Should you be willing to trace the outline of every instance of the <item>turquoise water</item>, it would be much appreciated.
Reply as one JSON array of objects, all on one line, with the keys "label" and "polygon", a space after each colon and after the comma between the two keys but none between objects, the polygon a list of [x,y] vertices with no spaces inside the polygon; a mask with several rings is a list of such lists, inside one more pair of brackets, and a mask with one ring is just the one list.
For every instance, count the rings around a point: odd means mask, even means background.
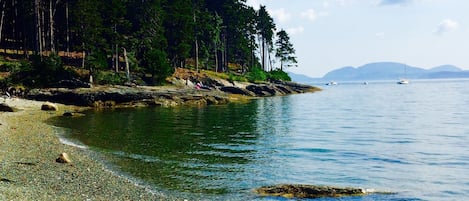
[{"label": "turquoise water", "polygon": [[332,198],[319,200],[463,200],[469,197],[469,80],[445,80],[441,81],[415,81],[408,85],[398,85],[393,83],[347,84],[325,87],[323,92],[259,99],[247,104],[235,104],[197,108],[191,107],[130,109],[106,111],[89,111],[85,117],[51,119],[52,124],[69,129],[63,135],[72,142],[85,145],[105,159],[110,168],[144,183],[154,190],[173,195],[177,198],[195,200],[285,200],[280,198],[261,198],[252,193],[252,188],[281,183],[295,183],[358,187],[396,193],[389,195],[376,195],[336,199]]}]

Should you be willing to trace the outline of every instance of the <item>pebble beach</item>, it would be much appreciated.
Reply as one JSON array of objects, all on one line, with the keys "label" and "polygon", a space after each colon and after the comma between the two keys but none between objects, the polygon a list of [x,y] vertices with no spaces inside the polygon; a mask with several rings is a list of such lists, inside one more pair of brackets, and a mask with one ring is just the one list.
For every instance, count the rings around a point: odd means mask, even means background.
[{"label": "pebble beach", "polygon": [[[107,169],[104,164],[92,158],[89,150],[79,148],[61,143],[53,127],[43,122],[54,116],[61,115],[66,111],[78,111],[82,109],[73,106],[59,105],[59,111],[41,111],[42,102],[15,98],[0,100],[0,101],[19,110],[15,112],[0,112],[0,200],[175,200],[158,193],[151,192],[143,186],[137,185],[128,179],[117,174]],[[61,153],[67,153],[70,157],[71,163],[59,163],[55,161]]]}]

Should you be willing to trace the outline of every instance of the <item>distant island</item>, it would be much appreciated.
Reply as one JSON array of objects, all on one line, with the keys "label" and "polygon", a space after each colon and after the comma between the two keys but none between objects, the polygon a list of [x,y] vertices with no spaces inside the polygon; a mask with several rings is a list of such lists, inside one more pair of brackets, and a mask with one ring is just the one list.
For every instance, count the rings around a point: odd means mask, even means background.
[{"label": "distant island", "polygon": [[461,78],[469,78],[469,71],[465,70],[453,65],[442,65],[429,69],[425,69],[420,67],[410,66],[402,63],[392,62],[374,62],[376,63],[371,63],[358,67],[347,66],[329,72],[321,78],[313,78],[298,74],[290,73],[289,74],[293,81],[305,83],[335,80],[336,81],[358,81],[381,80],[396,80],[400,78],[415,79],[438,79]]}]

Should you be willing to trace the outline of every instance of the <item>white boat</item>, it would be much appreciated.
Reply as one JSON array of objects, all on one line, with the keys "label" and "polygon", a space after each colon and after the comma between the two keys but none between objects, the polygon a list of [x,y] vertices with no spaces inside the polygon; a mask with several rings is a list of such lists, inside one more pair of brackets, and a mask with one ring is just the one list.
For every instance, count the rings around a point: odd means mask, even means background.
[{"label": "white boat", "polygon": [[408,84],[411,82],[409,80],[405,79],[401,79],[396,83],[399,84]]},{"label": "white boat", "polygon": [[325,84],[329,86],[332,85],[337,85],[338,83],[334,81],[331,81],[327,83]]},{"label": "white boat", "polygon": [[[410,82],[408,79],[402,78],[396,83],[399,84],[409,84]],[[405,74],[406,77],[407,75],[407,66],[406,64],[404,68]]]}]

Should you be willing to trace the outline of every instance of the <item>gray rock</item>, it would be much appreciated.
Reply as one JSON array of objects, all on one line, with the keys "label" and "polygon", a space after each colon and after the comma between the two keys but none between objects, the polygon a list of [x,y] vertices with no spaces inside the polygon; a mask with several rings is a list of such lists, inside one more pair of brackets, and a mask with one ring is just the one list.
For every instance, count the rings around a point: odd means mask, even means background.
[{"label": "gray rock", "polygon": [[279,196],[289,198],[314,198],[333,197],[356,196],[362,196],[367,194],[365,191],[359,188],[346,188],[326,186],[309,185],[287,184],[281,184],[279,185],[262,187],[254,190],[255,192],[263,196]]}]

